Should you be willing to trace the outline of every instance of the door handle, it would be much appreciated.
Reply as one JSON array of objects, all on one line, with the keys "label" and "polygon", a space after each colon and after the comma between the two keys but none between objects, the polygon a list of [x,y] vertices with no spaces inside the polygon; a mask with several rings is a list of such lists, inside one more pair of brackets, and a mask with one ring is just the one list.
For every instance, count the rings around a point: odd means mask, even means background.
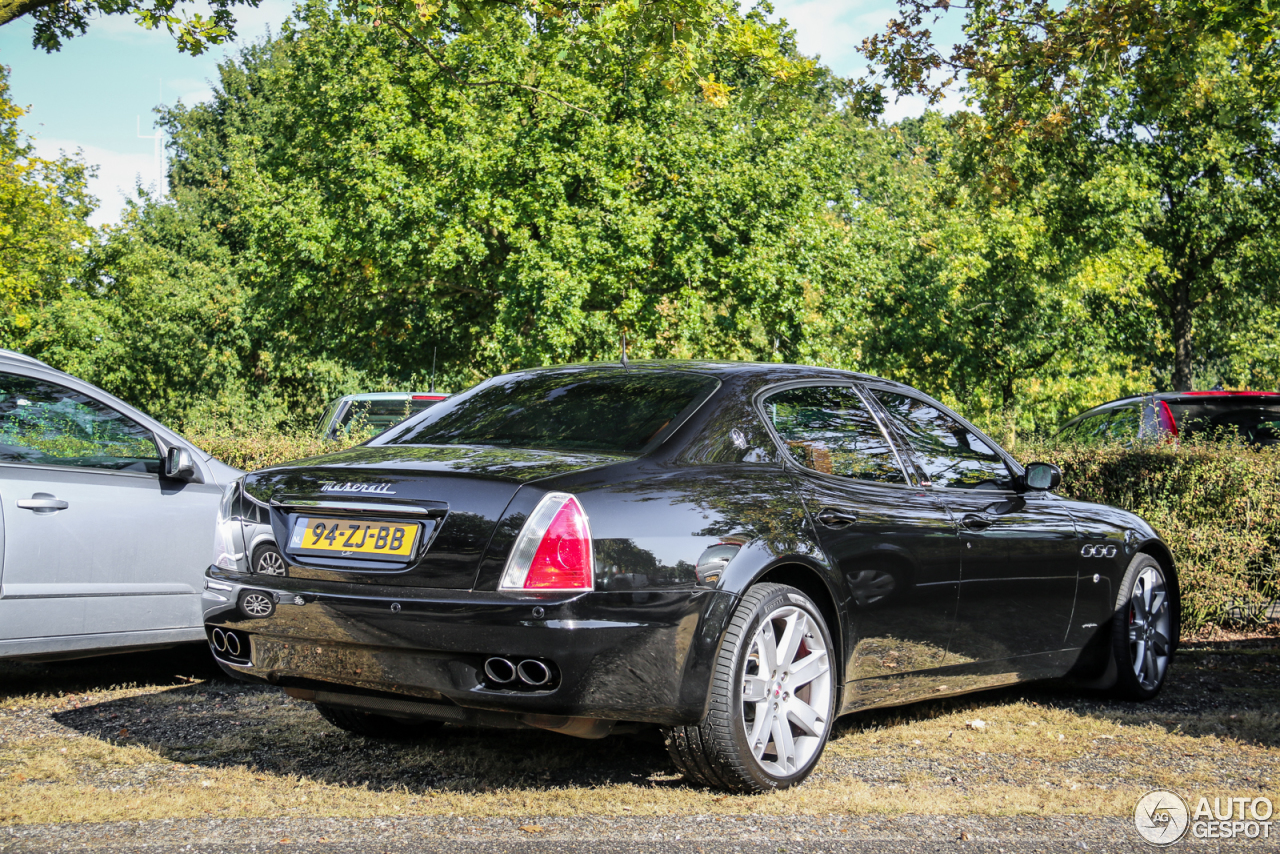
[{"label": "door handle", "polygon": [[817,516],[818,520],[828,527],[836,529],[843,528],[857,521],[856,514],[845,513],[829,508],[825,508]]},{"label": "door handle", "polygon": [[46,493],[36,493],[29,499],[19,499],[16,503],[18,508],[32,510],[40,514],[46,514],[69,508],[68,501],[58,499],[54,496]]},{"label": "door handle", "polygon": [[982,516],[974,514],[967,514],[961,518],[961,522],[965,528],[974,531],[980,531],[985,530],[991,526],[992,521]]}]

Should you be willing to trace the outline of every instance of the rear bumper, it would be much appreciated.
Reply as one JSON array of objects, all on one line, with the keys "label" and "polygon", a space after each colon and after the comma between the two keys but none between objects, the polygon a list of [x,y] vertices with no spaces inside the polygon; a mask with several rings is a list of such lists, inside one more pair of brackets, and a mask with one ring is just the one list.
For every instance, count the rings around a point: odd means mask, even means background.
[{"label": "rear bumper", "polygon": [[[204,600],[206,631],[234,629],[249,648],[236,657],[214,653],[225,667],[245,679],[296,688],[336,686],[454,704],[461,708],[505,713],[581,717],[671,725],[693,723],[704,717],[714,658],[736,598],[729,593],[698,589],[540,594],[380,587],[231,574],[209,569]],[[484,662],[493,655],[551,663],[558,675],[549,689],[501,689],[485,683]],[[239,604],[246,592],[266,592],[275,602],[272,614],[251,618]]]}]

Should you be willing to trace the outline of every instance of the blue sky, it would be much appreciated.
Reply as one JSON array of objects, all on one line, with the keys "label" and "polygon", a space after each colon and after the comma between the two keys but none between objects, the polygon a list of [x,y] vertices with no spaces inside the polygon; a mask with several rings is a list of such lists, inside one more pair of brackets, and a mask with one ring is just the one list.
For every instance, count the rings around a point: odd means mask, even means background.
[{"label": "blue sky", "polygon": [[[22,124],[43,156],[79,149],[100,174],[90,187],[102,202],[93,224],[116,222],[128,194],[139,180],[145,186],[157,186],[162,178],[156,167],[153,140],[138,137],[153,134],[153,110],[157,104],[194,103],[209,97],[218,64],[233,47],[215,49],[198,58],[180,53],[166,31],[146,31],[127,17],[113,16],[94,21],[87,35],[68,41],[59,53],[49,54],[31,47],[31,23],[24,18],[0,28],[0,63],[10,67],[13,100],[31,109]],[[865,67],[855,51],[863,38],[882,29],[897,8],[892,0],[775,0],[777,14],[795,27],[800,48],[843,74],[857,74]],[[260,38],[286,18],[293,7],[291,0],[264,0],[258,9],[241,9],[237,28],[241,41]],[[921,105],[909,100],[894,106],[889,117],[918,113]]]}]

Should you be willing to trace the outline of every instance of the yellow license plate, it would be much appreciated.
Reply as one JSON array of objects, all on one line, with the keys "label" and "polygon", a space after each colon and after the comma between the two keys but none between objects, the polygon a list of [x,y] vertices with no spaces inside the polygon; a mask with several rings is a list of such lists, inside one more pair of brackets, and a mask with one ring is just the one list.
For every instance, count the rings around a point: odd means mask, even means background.
[{"label": "yellow license plate", "polygon": [[294,529],[290,538],[290,551],[322,553],[337,557],[350,556],[382,556],[406,558],[412,556],[421,528],[415,521],[409,523],[377,521],[373,522],[345,519],[306,517],[295,520]]}]

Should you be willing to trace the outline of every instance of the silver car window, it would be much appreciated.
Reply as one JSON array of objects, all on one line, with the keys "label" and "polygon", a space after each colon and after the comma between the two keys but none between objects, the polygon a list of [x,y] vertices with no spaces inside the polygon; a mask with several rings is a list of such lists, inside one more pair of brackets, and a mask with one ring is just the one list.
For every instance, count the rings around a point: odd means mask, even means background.
[{"label": "silver car window", "polygon": [[160,470],[160,455],[151,432],[131,419],[85,394],[52,382],[0,371],[0,462],[10,462],[144,472],[158,474]]}]

